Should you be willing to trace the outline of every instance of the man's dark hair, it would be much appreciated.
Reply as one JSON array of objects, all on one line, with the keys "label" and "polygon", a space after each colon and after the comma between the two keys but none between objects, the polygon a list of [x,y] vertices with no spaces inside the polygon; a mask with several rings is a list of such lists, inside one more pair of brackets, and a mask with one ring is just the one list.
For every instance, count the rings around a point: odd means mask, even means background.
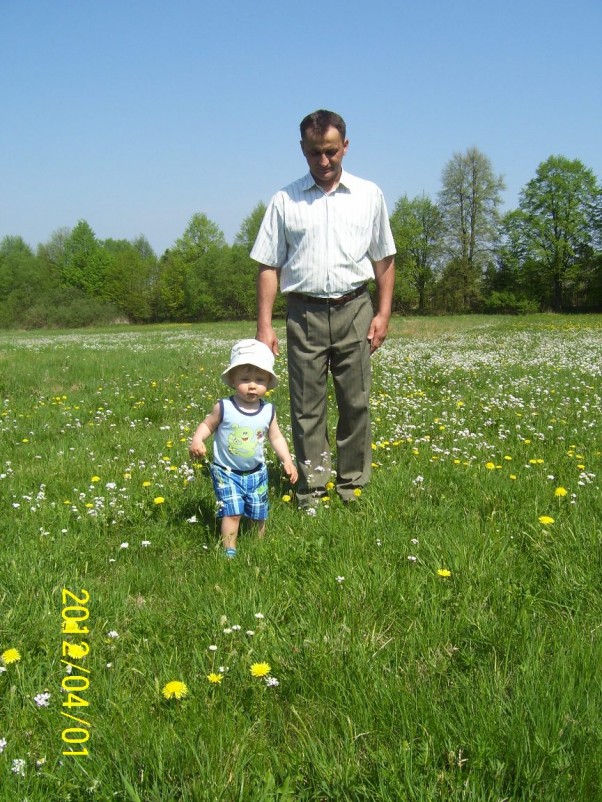
[{"label": "man's dark hair", "polygon": [[342,140],[345,141],[346,137],[346,124],[342,117],[336,113],[331,111],[320,109],[308,115],[301,121],[300,126],[301,138],[304,139],[306,131],[311,130],[322,137],[331,126],[339,131]]}]

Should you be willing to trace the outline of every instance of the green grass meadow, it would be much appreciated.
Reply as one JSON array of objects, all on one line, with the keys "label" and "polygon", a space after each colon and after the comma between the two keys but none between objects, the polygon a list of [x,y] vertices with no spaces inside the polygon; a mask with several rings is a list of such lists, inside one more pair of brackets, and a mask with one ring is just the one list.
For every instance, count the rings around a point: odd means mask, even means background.
[{"label": "green grass meadow", "polygon": [[[265,540],[244,527],[235,561],[223,558],[214,518],[214,499],[206,466],[191,464],[186,445],[195,427],[225,390],[219,379],[235,340],[254,335],[253,323],[0,334],[0,802],[108,801],[151,802],[428,802],[434,800],[578,802],[602,800],[602,316],[545,316],[524,317],[394,318],[388,340],[373,360],[373,479],[356,504],[345,508],[334,495],[312,515],[299,511],[270,451],[271,509]],[[290,442],[285,354],[276,361],[281,383],[271,396]],[[183,698],[164,698],[165,684],[176,681],[187,685]],[[264,663],[265,676],[252,676],[251,666]]]}]

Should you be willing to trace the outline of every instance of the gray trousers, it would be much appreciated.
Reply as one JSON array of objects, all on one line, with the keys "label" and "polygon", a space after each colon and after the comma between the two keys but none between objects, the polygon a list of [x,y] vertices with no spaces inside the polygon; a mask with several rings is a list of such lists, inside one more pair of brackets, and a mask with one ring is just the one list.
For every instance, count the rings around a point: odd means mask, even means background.
[{"label": "gray trousers", "polygon": [[338,412],[336,431],[336,490],[344,501],[352,497],[354,489],[363,487],[369,481],[372,463],[369,400],[371,381],[370,348],[367,335],[374,314],[368,292],[340,306],[320,305],[301,298],[288,296],[287,343],[293,444],[299,473],[297,495],[300,502],[311,496],[324,494],[326,483],[332,480],[328,426],[328,373],[332,376]]}]

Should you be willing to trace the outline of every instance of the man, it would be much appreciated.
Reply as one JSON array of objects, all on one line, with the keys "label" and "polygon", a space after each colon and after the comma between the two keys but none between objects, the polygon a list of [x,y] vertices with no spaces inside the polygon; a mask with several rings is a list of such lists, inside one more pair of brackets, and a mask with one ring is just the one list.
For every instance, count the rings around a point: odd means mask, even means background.
[{"label": "man", "polygon": [[[371,373],[370,356],[383,342],[388,331],[394,282],[394,244],[382,191],[374,184],[345,173],[341,164],[348,148],[345,121],[335,112],[318,110],[301,121],[301,147],[310,172],[274,195],[268,207],[250,257],[259,262],[257,338],[278,354],[278,340],[271,321],[280,273],[280,289],[287,297],[287,343],[293,443],[299,470],[298,502],[301,507],[311,507],[326,491],[326,484],[330,479],[330,452],[327,427],[327,372],[332,375],[338,410],[336,491],[344,502],[353,501],[371,476],[371,440],[369,402]],[[376,279],[378,305],[375,314],[367,290],[368,280]]]}]

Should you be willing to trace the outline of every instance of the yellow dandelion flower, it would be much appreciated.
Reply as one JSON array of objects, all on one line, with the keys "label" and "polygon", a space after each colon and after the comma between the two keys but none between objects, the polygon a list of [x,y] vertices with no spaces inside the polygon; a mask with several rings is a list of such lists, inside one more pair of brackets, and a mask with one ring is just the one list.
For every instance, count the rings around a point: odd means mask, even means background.
[{"label": "yellow dandelion flower", "polygon": [[100,477],[96,475],[91,478],[91,482],[96,483],[100,481],[101,481]]},{"label": "yellow dandelion flower", "polygon": [[208,681],[213,684],[217,684],[221,683],[223,678],[223,674],[219,673],[213,673],[213,672],[207,675],[207,677]]},{"label": "yellow dandelion flower", "polygon": [[568,491],[563,487],[561,486],[555,489],[554,495],[557,497],[562,497],[566,496]]},{"label": "yellow dandelion flower", "polygon": [[17,662],[21,659],[21,655],[19,651],[15,648],[9,648],[3,652],[1,656],[2,662],[6,665]]},{"label": "yellow dandelion flower", "polygon": [[353,492],[353,494],[354,496],[359,498],[361,496],[362,492],[361,488],[355,488]]},{"label": "yellow dandelion flower", "polygon": [[291,501],[291,496],[288,494],[286,494],[282,496],[282,500],[283,502],[288,503]]},{"label": "yellow dandelion flower", "polygon": [[334,482],[330,481],[326,483],[325,488],[328,492],[329,491],[335,488]]},{"label": "yellow dandelion flower", "polygon": [[74,619],[63,620],[62,627],[62,632],[70,634],[72,633],[76,633],[80,632],[78,625],[78,621]]},{"label": "yellow dandelion flower", "polygon": [[75,659],[79,659],[83,657],[87,654],[86,650],[81,646],[77,644],[67,644],[67,651],[69,656]]},{"label": "yellow dandelion flower", "polygon": [[188,694],[188,689],[185,683],[180,681],[175,680],[167,683],[162,690],[162,694],[166,699],[170,699],[174,698],[180,700]]},{"label": "yellow dandelion flower", "polygon": [[495,467],[495,463],[491,462],[487,462],[485,466],[488,470],[494,470],[496,466]]},{"label": "yellow dandelion flower", "polygon": [[147,480],[142,483],[143,488],[144,487],[148,487],[151,486],[151,482]]},{"label": "yellow dandelion flower", "polygon": [[554,522],[554,518],[550,516],[544,515],[543,515],[538,518],[539,523],[543,525],[547,525],[555,523]]},{"label": "yellow dandelion flower", "polygon": [[510,474],[510,477],[508,477],[512,480],[516,480],[517,478],[518,477],[514,474]]},{"label": "yellow dandelion flower", "polygon": [[131,478],[131,473],[127,472],[123,474],[123,478],[126,480],[132,479]]},{"label": "yellow dandelion flower", "polygon": [[164,497],[160,496],[154,498],[154,504],[156,505],[160,505],[164,503],[165,501]]},{"label": "yellow dandelion flower", "polygon": [[441,577],[447,578],[451,576],[451,572],[449,569],[441,568],[437,570],[437,575]]},{"label": "yellow dandelion flower", "polygon": [[251,664],[250,672],[253,677],[261,678],[268,675],[271,671],[271,667],[267,662],[263,662]]}]

